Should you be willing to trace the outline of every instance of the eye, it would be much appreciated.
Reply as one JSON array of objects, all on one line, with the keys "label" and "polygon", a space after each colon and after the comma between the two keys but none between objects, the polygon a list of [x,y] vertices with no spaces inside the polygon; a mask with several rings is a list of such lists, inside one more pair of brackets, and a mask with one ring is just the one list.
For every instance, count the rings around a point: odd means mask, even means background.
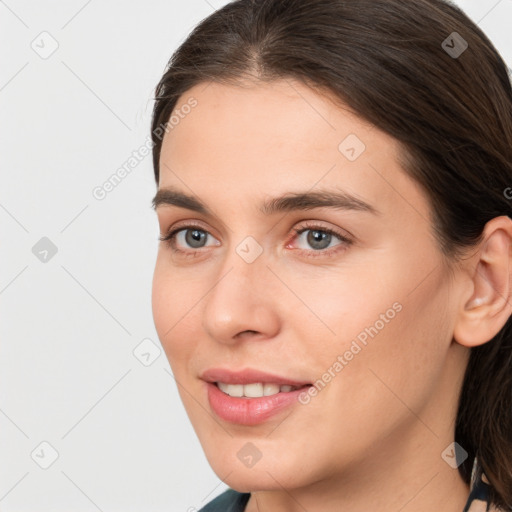
[{"label": "eye", "polygon": [[[295,235],[293,241],[299,241],[299,247],[295,248],[289,242],[285,247],[297,250],[300,254],[304,253],[311,257],[322,256],[326,256],[344,249],[354,242],[336,230],[317,224],[303,224],[301,227],[293,229]],[[197,225],[189,224],[172,230],[165,235],[158,237],[160,241],[166,242],[173,252],[177,253],[181,253],[187,256],[193,256],[199,254],[198,250],[211,246],[217,246],[221,243],[211,235],[208,231]],[[207,244],[210,239],[214,243]]]},{"label": "eye", "polygon": [[[345,248],[353,242],[350,239],[338,231],[319,225],[312,224],[293,229],[297,236],[293,239],[297,241],[303,246],[298,248],[299,252],[312,253],[316,252],[321,254],[310,254],[313,256],[319,256],[329,254]],[[288,243],[287,247],[291,247]]]},{"label": "eye", "polygon": [[221,245],[210,233],[198,226],[192,225],[187,226],[182,226],[171,231],[164,236],[160,236],[158,240],[165,242],[176,252],[187,252],[187,249],[191,250],[200,249],[209,246],[205,243],[211,238],[217,242],[210,245]]}]

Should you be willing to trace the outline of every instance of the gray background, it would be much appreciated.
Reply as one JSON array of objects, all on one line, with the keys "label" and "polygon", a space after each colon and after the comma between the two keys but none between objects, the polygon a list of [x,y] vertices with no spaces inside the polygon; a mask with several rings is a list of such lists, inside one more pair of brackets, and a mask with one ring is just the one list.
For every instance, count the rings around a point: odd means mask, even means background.
[{"label": "gray background", "polygon": [[[100,201],[92,193],[148,141],[153,91],[171,54],[199,20],[227,2],[209,0],[129,2],[0,0],[0,110],[0,153],[1,157],[0,220],[1,232],[0,301],[0,511],[194,511],[227,488],[210,469],[183,408],[153,324],[151,308],[151,285],[159,234],[156,216],[149,204],[156,190],[150,155],[132,164],[126,177]],[[512,0],[462,0],[457,2],[486,32],[510,66],[512,62]]]}]

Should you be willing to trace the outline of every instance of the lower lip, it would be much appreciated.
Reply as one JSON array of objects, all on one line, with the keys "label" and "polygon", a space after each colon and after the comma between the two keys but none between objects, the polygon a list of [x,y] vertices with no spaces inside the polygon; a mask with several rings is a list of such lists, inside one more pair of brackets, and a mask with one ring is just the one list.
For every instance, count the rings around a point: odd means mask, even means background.
[{"label": "lower lip", "polygon": [[288,392],[280,392],[274,395],[260,397],[256,398],[238,397],[232,397],[223,392],[213,383],[207,382],[208,399],[211,407],[215,414],[227,422],[245,425],[254,425],[262,423],[284,409],[298,403],[298,396],[308,387],[304,387]]}]

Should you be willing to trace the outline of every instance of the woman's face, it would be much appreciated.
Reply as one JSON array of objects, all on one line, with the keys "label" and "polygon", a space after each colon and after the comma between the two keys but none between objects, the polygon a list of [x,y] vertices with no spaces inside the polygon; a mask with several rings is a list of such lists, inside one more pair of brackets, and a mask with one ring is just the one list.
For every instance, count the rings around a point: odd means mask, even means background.
[{"label": "woman's face", "polygon": [[[354,475],[401,460],[441,460],[441,452],[452,439],[456,400],[466,361],[464,348],[451,342],[458,298],[455,277],[450,276],[432,234],[429,209],[425,195],[400,167],[396,141],[297,81],[285,80],[232,86],[204,82],[185,93],[176,106],[177,115],[162,143],[157,208],[161,236],[178,229],[172,245],[160,241],[153,282],[152,307],[157,332],[167,355],[185,407],[207,457],[217,475],[237,490],[279,489],[306,486],[347,474]],[[304,387],[290,391],[286,383]]]}]

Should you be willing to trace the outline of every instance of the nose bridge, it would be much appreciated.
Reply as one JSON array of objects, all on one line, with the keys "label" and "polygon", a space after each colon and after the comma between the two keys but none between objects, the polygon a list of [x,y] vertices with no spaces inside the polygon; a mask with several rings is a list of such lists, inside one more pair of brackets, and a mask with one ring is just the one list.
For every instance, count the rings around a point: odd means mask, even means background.
[{"label": "nose bridge", "polygon": [[238,333],[245,331],[255,331],[271,337],[278,326],[278,316],[274,295],[268,293],[268,286],[265,282],[272,276],[266,266],[263,249],[257,241],[251,237],[247,237],[230,250],[219,270],[218,277],[206,297],[203,318],[204,327],[211,337],[221,342],[234,342]]}]

